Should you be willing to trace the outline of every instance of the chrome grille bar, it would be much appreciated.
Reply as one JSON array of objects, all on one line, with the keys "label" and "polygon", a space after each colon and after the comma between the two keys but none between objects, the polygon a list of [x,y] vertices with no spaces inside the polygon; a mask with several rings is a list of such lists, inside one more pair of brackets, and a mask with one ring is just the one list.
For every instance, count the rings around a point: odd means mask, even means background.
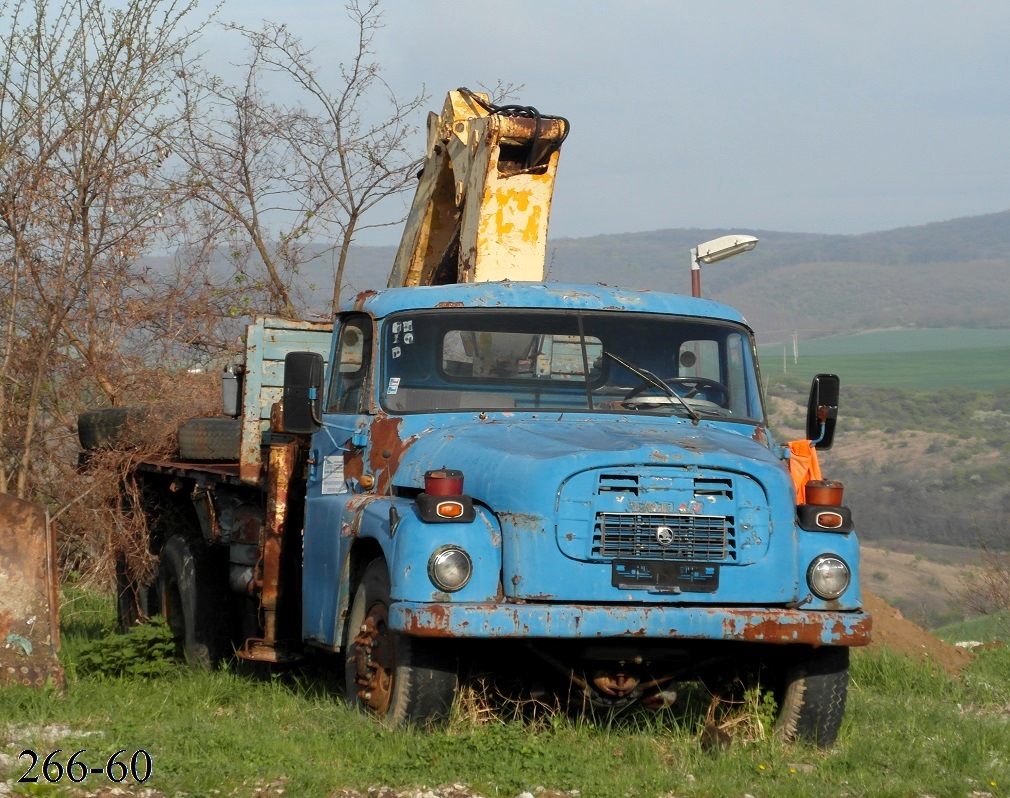
[{"label": "chrome grille bar", "polygon": [[735,559],[735,532],[732,518],[723,516],[656,514],[599,512],[596,516],[592,556],[607,559],[641,558],[646,559],[718,562]]}]

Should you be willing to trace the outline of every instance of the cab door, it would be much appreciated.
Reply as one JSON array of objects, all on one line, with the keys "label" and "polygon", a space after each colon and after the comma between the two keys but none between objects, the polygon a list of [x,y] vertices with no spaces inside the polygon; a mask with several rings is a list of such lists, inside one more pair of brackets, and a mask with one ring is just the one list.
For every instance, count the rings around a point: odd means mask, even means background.
[{"label": "cab door", "polygon": [[312,438],[306,487],[306,503],[303,548],[303,638],[327,648],[337,648],[342,645],[343,617],[340,609],[348,604],[346,561],[352,537],[342,534],[349,500],[362,491],[358,478],[362,473],[363,451],[370,424],[371,365],[373,358],[374,320],[364,313],[347,313],[338,318],[335,350],[332,358],[321,428]]}]

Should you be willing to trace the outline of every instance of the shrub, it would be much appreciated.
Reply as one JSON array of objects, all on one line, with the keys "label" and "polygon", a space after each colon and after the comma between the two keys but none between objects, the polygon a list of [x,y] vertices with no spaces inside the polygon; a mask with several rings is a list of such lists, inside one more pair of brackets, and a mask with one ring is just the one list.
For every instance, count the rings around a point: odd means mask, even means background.
[{"label": "shrub", "polygon": [[136,626],[127,635],[108,631],[102,636],[83,647],[76,661],[78,672],[109,678],[130,677],[141,677],[154,678],[164,676],[175,668],[176,645],[171,632],[164,618],[154,617],[144,624]]},{"label": "shrub", "polygon": [[[962,588],[958,596],[960,604],[970,613],[976,615],[989,615],[1010,609],[1010,547],[1000,549],[987,542],[983,541],[980,546],[982,564],[980,568],[967,571],[962,575]],[[1010,544],[1010,533],[1004,532],[1004,538]]]}]

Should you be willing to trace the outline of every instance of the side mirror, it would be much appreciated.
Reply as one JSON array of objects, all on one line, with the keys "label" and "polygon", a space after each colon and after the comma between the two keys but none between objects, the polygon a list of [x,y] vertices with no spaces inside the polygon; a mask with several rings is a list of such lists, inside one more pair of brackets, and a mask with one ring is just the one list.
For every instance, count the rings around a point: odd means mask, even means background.
[{"label": "side mirror", "polygon": [[324,361],[321,355],[311,352],[290,352],[285,357],[282,414],[284,430],[294,434],[312,434],[321,428],[322,385],[323,381]]},{"label": "side mirror", "polygon": [[837,417],[840,385],[839,376],[832,374],[818,374],[813,378],[808,401],[806,427],[806,437],[819,449],[826,450],[832,447]]}]

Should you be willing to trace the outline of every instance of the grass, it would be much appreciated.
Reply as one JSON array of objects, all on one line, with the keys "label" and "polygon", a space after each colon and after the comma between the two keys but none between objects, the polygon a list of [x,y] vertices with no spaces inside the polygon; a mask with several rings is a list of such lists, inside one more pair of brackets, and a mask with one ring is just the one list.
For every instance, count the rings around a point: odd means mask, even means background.
[{"label": "grass", "polygon": [[[934,391],[967,386],[977,390],[990,390],[1010,384],[1010,376],[1005,367],[1010,358],[1010,348],[966,351],[946,350],[937,352],[889,353],[858,355],[814,355],[801,357],[797,365],[789,364],[790,372],[804,371],[811,375],[824,372],[842,375],[846,384],[879,387],[914,388]],[[779,373],[780,364],[772,360],[769,376]],[[766,359],[764,369],[769,367]]]},{"label": "grass", "polygon": [[[465,705],[446,730],[432,733],[383,730],[336,699],[323,671],[310,676],[255,679],[231,669],[207,674],[178,667],[162,678],[110,677],[83,672],[74,660],[100,640],[112,620],[109,603],[86,593],[72,592],[64,608],[64,660],[68,675],[67,695],[16,688],[0,690],[0,773],[13,782],[28,765],[16,757],[26,747],[41,755],[62,748],[64,760],[79,748],[88,766],[101,765],[119,749],[148,751],[155,773],[145,785],[120,784],[137,795],[146,787],[167,795],[265,796],[283,788],[285,796],[325,796],[345,787],[362,791],[380,784],[399,789],[460,783],[485,796],[514,796],[540,786],[560,791],[577,790],[586,798],[636,796],[838,796],[968,795],[973,791],[1010,796],[1010,751],[1005,744],[1010,703],[1010,649],[983,651],[967,673],[954,681],[893,654],[859,652],[854,656],[848,713],[838,745],[829,753],[765,740],[746,744],[735,741],[729,751],[715,755],[702,752],[698,737],[705,713],[677,711],[593,720],[545,712],[534,720],[476,714]],[[14,794],[71,795],[66,779],[58,785],[38,785]],[[103,777],[89,776],[88,791],[114,786]]]},{"label": "grass", "polygon": [[784,374],[809,376],[819,372],[838,373],[846,385],[879,386],[937,391],[958,387],[966,387],[976,390],[990,390],[1010,384],[1006,363],[1010,360],[1010,330],[895,330],[800,341],[798,362],[794,362],[792,347],[779,344],[758,347],[766,379]]},{"label": "grass", "polygon": [[975,350],[980,349],[1010,349],[1010,329],[895,329],[866,332],[804,340],[799,341],[800,354],[822,355],[850,354],[863,355],[882,353],[901,353]]},{"label": "grass", "polygon": [[997,641],[1002,641],[1010,646],[1010,611],[1005,610],[989,615],[976,617],[962,622],[941,627],[935,630],[936,635],[950,642],[967,641],[976,641],[984,643],[993,643]]},{"label": "grass", "polygon": [[946,795],[970,794],[973,789],[1000,795],[1007,793],[1010,770],[1010,750],[1006,745],[1007,719],[1006,687],[1010,681],[1010,652],[1004,649],[994,656],[979,656],[967,672],[957,680],[889,652],[856,658],[852,676],[858,700],[851,703],[848,720],[864,732],[853,737],[843,756],[853,762],[856,794],[893,795],[921,794]]}]

